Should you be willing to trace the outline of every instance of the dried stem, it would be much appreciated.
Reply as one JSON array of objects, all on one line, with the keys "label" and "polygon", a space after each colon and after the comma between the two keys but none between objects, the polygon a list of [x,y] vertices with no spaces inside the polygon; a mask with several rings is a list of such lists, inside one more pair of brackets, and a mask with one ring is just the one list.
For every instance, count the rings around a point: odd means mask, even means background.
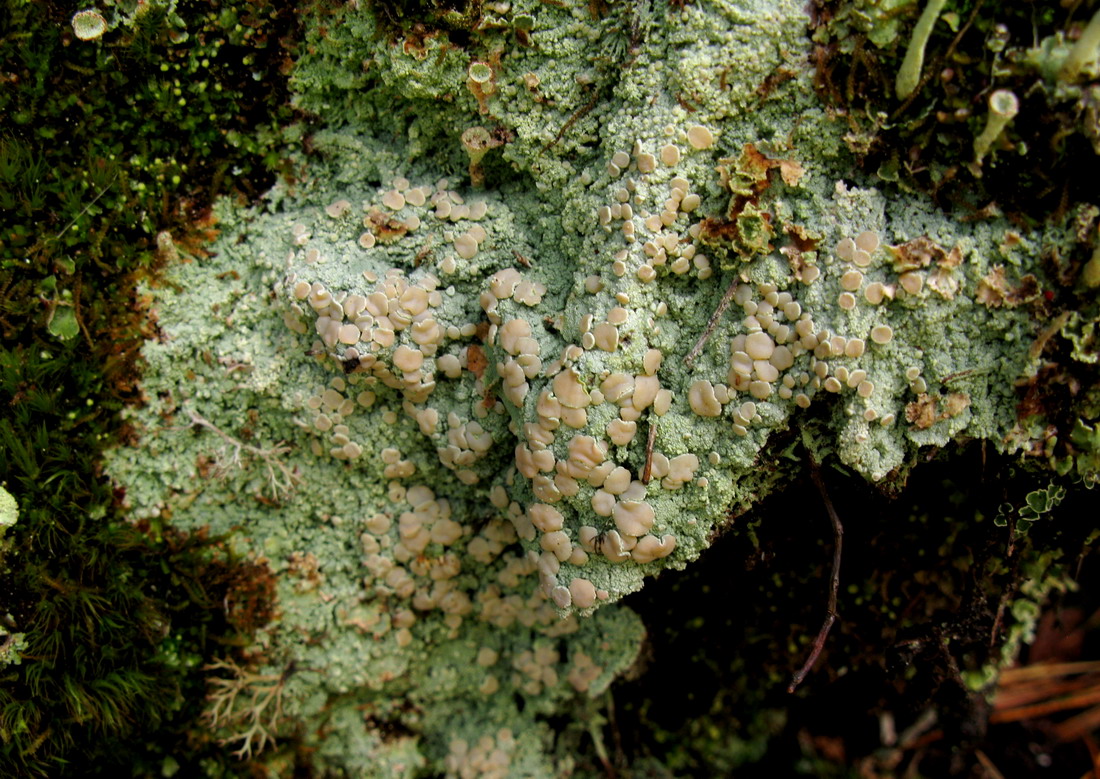
[{"label": "dried stem", "polygon": [[232,753],[240,759],[249,758],[274,742],[274,738],[282,713],[282,698],[289,671],[279,674],[260,675],[242,668],[231,660],[218,659],[203,668],[209,671],[228,671],[232,677],[209,677],[210,691],[205,698],[212,704],[203,715],[212,728],[224,728],[234,731],[218,741],[223,745],[240,742],[240,747]]},{"label": "dried stem", "polygon": [[219,476],[223,476],[233,469],[242,468],[242,452],[260,460],[264,464],[272,499],[280,500],[288,495],[300,481],[297,474],[279,458],[290,452],[292,448],[281,441],[270,448],[262,448],[249,445],[226,433],[192,409],[187,409],[193,427],[199,427],[212,431],[226,442],[227,446],[217,452],[217,470]]},{"label": "dried stem", "polygon": [[107,183],[85,206],[79,213],[54,236],[54,240],[61,238],[89,209],[110,189],[118,175],[117,171]]},{"label": "dried stem", "polygon": [[701,352],[710,336],[716,328],[718,323],[728,307],[736,291],[739,281],[735,276],[724,293],[717,307],[711,316],[703,332],[684,361],[685,365],[690,369],[698,356]]},{"label": "dried stem", "polygon": [[810,654],[801,668],[794,674],[788,687],[788,692],[793,693],[808,674],[817,660],[830,630],[837,618],[837,600],[842,547],[843,528],[838,515],[828,495],[818,466],[811,457],[809,461],[811,478],[818,489],[833,527],[834,537],[834,549],[830,589],[826,617],[814,643]]},{"label": "dried stem", "polygon": [[642,484],[648,484],[651,480],[653,452],[657,427],[656,421],[651,414],[649,424],[645,452],[645,461],[641,477]]},{"label": "dried stem", "polygon": [[600,93],[597,88],[588,103],[575,111],[566,121],[562,126],[555,137],[544,146],[540,154],[544,153],[560,141],[566,132],[579,120],[593,109],[595,108],[599,100]]}]

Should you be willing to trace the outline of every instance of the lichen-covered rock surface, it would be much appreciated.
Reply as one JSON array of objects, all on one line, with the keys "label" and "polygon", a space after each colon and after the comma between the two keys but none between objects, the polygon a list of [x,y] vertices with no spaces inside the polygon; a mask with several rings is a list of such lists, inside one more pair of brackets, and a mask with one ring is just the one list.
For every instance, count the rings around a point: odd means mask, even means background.
[{"label": "lichen-covered rock surface", "polygon": [[214,720],[229,745],[247,755],[264,744],[261,734],[299,730],[319,766],[357,776],[409,776],[425,768],[455,776],[552,776],[570,772],[586,705],[631,664],[644,637],[640,621],[615,602],[664,568],[689,565],[740,510],[775,488],[790,457],[837,461],[877,482],[910,463],[919,448],[977,436],[1008,450],[1028,442],[1016,429],[1014,383],[1031,369],[1043,283],[1039,257],[1075,241],[1071,231],[1020,231],[1005,222],[953,220],[920,197],[877,188],[853,170],[843,133],[813,95],[802,0],[603,5],[520,0],[486,4],[463,35],[421,28],[400,35],[355,3],[308,19],[308,44],[295,67],[296,103],[322,121],[290,182],[271,192],[265,208],[217,207],[219,236],[205,257],[180,257],[150,296],[162,337],[145,348],[147,404],[133,415],[141,440],[109,461],[134,516],[193,532],[206,527],[278,574],[278,618],[256,638],[282,688],[279,715],[250,730],[242,695]]}]

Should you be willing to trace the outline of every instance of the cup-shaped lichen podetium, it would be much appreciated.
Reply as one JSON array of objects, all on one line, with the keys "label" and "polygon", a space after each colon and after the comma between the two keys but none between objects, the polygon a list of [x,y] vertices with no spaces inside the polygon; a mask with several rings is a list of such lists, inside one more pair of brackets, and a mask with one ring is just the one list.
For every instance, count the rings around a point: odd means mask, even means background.
[{"label": "cup-shaped lichen podetium", "polygon": [[1017,114],[1019,110],[1019,100],[1011,90],[999,89],[991,93],[989,99],[989,112],[986,125],[982,133],[975,138],[973,146],[975,155],[975,161],[980,164],[985,155],[1001,135],[1006,126]]},{"label": "cup-shaped lichen podetium", "polygon": [[914,28],[913,35],[898,73],[895,86],[898,99],[903,100],[910,96],[916,89],[921,79],[926,47],[939,15],[947,0],[928,0]]},{"label": "cup-shaped lichen podetium", "polygon": [[1065,82],[1075,82],[1086,65],[1100,56],[1100,10],[1097,10],[1068,55],[1058,74],[1059,79]]},{"label": "cup-shaped lichen podetium", "polygon": [[100,38],[108,27],[105,19],[97,10],[84,10],[76,13],[71,20],[73,31],[77,38],[84,41],[91,41]]},{"label": "cup-shaped lichen podetium", "polygon": [[496,92],[496,88],[493,71],[490,65],[484,62],[474,61],[468,69],[466,86],[478,101],[480,114],[488,114],[488,97]]},{"label": "cup-shaped lichen podetium", "polygon": [[1100,286],[1100,247],[1096,247],[1090,259],[1083,268],[1081,277],[1085,284],[1090,288],[1095,288]]},{"label": "cup-shaped lichen podetium", "polygon": [[482,126],[475,126],[469,128],[462,133],[461,142],[470,159],[469,172],[472,186],[477,189],[483,188],[485,183],[484,172],[480,163],[488,151],[501,145],[501,141],[494,137],[489,130]]}]

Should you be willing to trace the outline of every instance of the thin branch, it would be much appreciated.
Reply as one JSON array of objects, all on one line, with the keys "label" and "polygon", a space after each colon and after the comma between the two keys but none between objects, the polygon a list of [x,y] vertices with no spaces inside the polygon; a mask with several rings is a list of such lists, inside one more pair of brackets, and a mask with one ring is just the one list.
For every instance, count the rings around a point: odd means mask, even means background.
[{"label": "thin branch", "polygon": [[292,447],[280,442],[269,448],[261,448],[249,445],[226,433],[192,409],[187,410],[193,427],[197,426],[211,431],[224,440],[232,450],[230,454],[224,450],[218,453],[218,462],[219,472],[223,475],[233,468],[243,468],[240,453],[244,452],[260,460],[264,465],[270,490],[274,499],[278,500],[289,494],[300,481],[299,476],[279,458],[291,451]]},{"label": "thin branch", "polygon": [[204,667],[204,671],[229,671],[230,677],[208,676],[209,691],[205,699],[211,704],[203,716],[213,729],[223,729],[231,732],[218,740],[223,746],[239,742],[240,746],[232,753],[240,759],[248,759],[275,742],[275,735],[282,720],[282,701],[286,681],[294,667],[291,663],[281,675],[261,675],[245,669],[228,659],[218,659]]},{"label": "thin branch", "polygon": [[117,171],[107,183],[79,213],[54,236],[54,240],[61,238],[65,233],[69,229],[110,189],[118,175]]},{"label": "thin branch", "polygon": [[788,687],[788,692],[793,693],[812,669],[818,658],[832,626],[837,618],[837,600],[842,548],[843,527],[826,489],[817,464],[811,457],[809,461],[811,477],[819,492],[833,527],[834,537],[834,549],[830,589],[826,617],[813,644],[812,651],[801,668],[794,674]]},{"label": "thin branch", "polygon": [[1004,774],[1000,771],[992,761],[981,749],[975,750],[975,756],[985,771],[986,775],[992,779],[1005,779]]},{"label": "thin branch", "polygon": [[703,332],[684,361],[685,365],[690,369],[698,356],[701,352],[710,336],[716,328],[722,316],[730,304],[740,281],[735,277],[724,293],[717,307],[711,316]]},{"label": "thin branch", "polygon": [[578,121],[584,116],[596,107],[600,96],[600,90],[596,89],[588,103],[575,111],[566,121],[562,126],[553,140],[547,143],[540,152],[540,156],[560,141],[566,132]]},{"label": "thin branch", "polygon": [[644,484],[648,484],[651,480],[653,453],[657,428],[656,421],[651,413],[648,430],[645,452],[645,461],[640,481]]}]

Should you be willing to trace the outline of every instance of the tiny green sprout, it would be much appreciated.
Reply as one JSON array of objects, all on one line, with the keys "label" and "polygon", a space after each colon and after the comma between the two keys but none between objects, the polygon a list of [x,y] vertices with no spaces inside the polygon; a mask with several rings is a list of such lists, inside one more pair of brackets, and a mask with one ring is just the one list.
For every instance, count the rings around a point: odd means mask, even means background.
[{"label": "tiny green sprout", "polygon": [[1002,133],[1007,124],[1016,116],[1019,110],[1019,100],[1011,90],[1000,89],[994,91],[989,98],[989,112],[986,126],[982,133],[975,138],[973,146],[975,155],[975,161],[979,164]]},{"label": "tiny green sprout", "polygon": [[64,308],[58,307],[53,313],[47,325],[47,329],[50,334],[64,341],[70,340],[79,334],[79,326],[75,312],[72,308]]},{"label": "tiny green sprout", "polygon": [[1082,34],[1069,53],[1058,74],[1059,79],[1064,82],[1072,82],[1076,81],[1082,70],[1088,63],[1095,60],[1100,53],[1100,10],[1097,10],[1089,22]]},{"label": "tiny green sprout", "polygon": [[926,46],[939,16],[947,0],[929,0],[914,28],[913,35],[898,73],[895,86],[898,99],[903,101],[914,92],[920,82]]},{"label": "tiny green sprout", "polygon": [[1089,425],[1079,418],[1076,422],[1075,426],[1070,435],[1070,441],[1076,451],[1075,457],[1071,458],[1077,476],[1081,478],[1087,487],[1091,487],[1100,481],[1100,425]]}]

